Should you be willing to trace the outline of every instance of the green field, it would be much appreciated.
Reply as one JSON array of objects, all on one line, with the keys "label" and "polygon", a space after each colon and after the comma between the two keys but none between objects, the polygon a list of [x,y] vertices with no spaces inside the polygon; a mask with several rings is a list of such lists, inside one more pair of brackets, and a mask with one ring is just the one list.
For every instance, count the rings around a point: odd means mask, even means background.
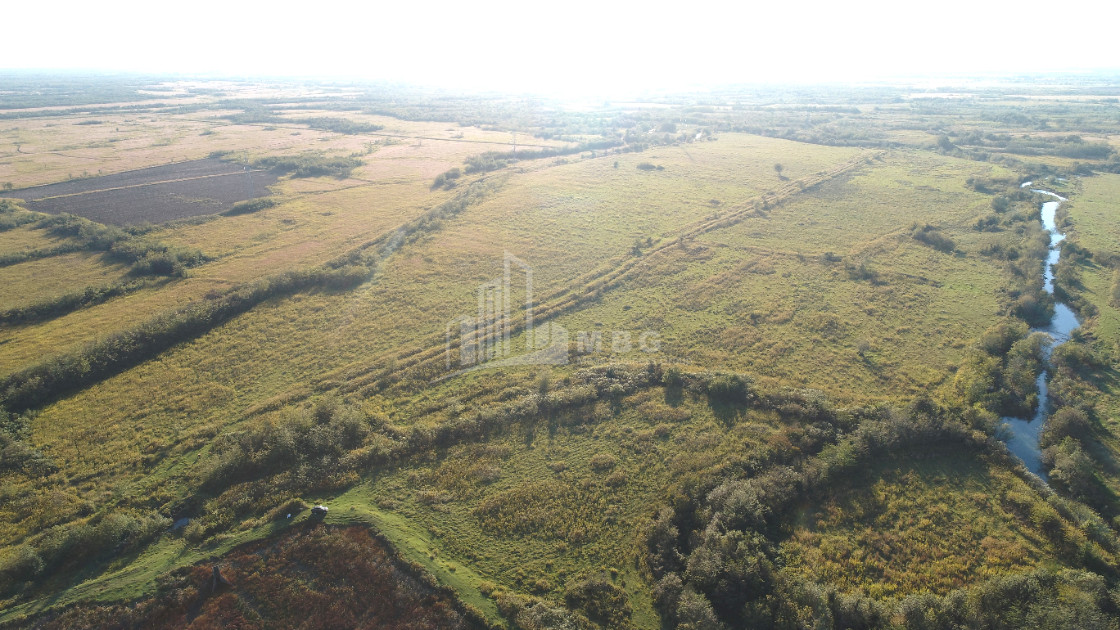
[{"label": "green field", "polygon": [[[1120,130],[1099,103],[1041,89],[1030,105],[992,89],[962,102],[909,100],[904,89],[719,94],[576,110],[510,100],[323,88],[325,96],[279,87],[270,98],[236,82],[121,111],[0,110],[0,179],[22,188],[219,155],[278,173],[263,208],[117,229],[21,213],[17,197],[0,212],[0,313],[41,309],[25,319],[0,322],[0,624],[76,626],[117,605],[180,611],[190,580],[222,561],[243,569],[263,547],[297,557],[300,544],[345,549],[343,529],[316,532],[304,506],[327,503],[326,525],[369,528],[412,578],[478,628],[985,627],[994,614],[1015,628],[1077,617],[1088,627],[1114,628],[1117,615],[1120,505],[1119,250],[1117,159],[1098,145]],[[1082,332],[1050,362],[1055,418],[1043,438],[1050,486],[1029,474],[1002,446],[999,416],[1032,404],[1034,377],[1043,366],[1025,338],[1028,319],[1044,308],[1038,198],[1018,185],[1030,178],[1068,195],[1068,240],[1087,251],[1059,280],[1084,311]],[[459,327],[499,285],[507,254],[531,268],[535,338],[567,332],[562,363],[460,365]],[[524,271],[515,265],[509,298],[513,354],[527,347]],[[338,587],[299,573],[310,597]],[[350,164],[340,175],[312,169],[331,160]],[[274,620],[271,602],[252,614]]]}]

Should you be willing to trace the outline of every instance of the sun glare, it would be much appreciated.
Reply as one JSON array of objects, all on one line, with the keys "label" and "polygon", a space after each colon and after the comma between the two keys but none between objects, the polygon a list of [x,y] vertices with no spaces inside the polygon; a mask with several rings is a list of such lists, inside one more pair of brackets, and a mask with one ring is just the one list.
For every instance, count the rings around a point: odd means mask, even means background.
[{"label": "sun glare", "polygon": [[1054,28],[1055,5],[1036,3],[999,6],[953,0],[936,4],[869,1],[842,3],[813,0],[793,3],[609,3],[582,1],[563,3],[488,2],[480,3],[331,3],[312,7],[304,3],[241,4],[204,0],[185,9],[127,0],[104,2],[23,3],[6,9],[7,34],[0,46],[0,67],[11,69],[76,69],[235,76],[284,76],[387,80],[461,88],[547,92],[588,96],[641,89],[678,89],[719,83],[861,81],[939,73],[1024,72],[1117,66],[1109,45],[1117,8],[1079,1],[1060,6],[1062,30]]}]

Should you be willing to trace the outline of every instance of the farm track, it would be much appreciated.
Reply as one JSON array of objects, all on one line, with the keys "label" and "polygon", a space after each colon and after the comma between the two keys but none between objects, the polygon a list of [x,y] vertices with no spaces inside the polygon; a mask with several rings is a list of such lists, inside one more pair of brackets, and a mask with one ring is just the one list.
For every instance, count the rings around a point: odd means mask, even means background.
[{"label": "farm track", "polygon": [[57,151],[30,152],[22,151],[22,144],[15,144],[16,152],[8,154],[0,155],[0,162],[22,155],[26,156],[43,155],[55,155],[68,158],[92,161],[98,161],[102,158],[68,154]]},{"label": "farm track", "polygon": [[[779,188],[739,204],[730,211],[692,223],[666,238],[639,257],[615,257],[603,266],[576,279],[568,285],[547,294],[538,301],[534,314],[534,322],[544,323],[583,304],[597,299],[605,292],[617,286],[653,258],[664,254],[679,243],[712,231],[732,226],[751,216],[758,216],[767,209],[811,188],[845,174],[883,154],[879,151],[864,153],[831,169],[797,180],[790,181]],[[314,388],[321,391],[336,386],[345,392],[358,391],[373,386],[376,382],[389,375],[389,370],[378,366],[394,365],[394,371],[430,369],[436,361],[442,360],[447,348],[443,339],[430,341],[427,347],[416,348],[397,354],[384,355],[372,363],[362,366],[349,366],[332,370],[315,381]],[[511,334],[518,334],[524,327],[521,323],[511,326]],[[335,381],[339,376],[344,382]]]}]

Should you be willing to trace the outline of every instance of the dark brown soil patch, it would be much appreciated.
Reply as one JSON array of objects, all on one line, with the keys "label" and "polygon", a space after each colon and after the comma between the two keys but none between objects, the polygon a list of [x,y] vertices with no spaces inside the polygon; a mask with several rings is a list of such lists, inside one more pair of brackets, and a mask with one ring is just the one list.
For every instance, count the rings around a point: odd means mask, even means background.
[{"label": "dark brown soil patch", "polygon": [[237,202],[268,195],[268,187],[277,181],[277,175],[264,171],[249,171],[242,165],[215,159],[203,159],[114,174],[75,180],[5,192],[3,196],[23,199],[29,209],[51,214],[70,213],[102,223],[116,225],[130,225],[142,223],[161,223],[177,219],[223,212]]}]

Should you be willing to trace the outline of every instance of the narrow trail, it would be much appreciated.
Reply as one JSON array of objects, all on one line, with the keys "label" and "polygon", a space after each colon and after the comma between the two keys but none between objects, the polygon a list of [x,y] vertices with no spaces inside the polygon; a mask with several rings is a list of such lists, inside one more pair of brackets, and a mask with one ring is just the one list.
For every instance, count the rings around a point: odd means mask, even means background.
[{"label": "narrow trail", "polygon": [[[22,151],[22,144],[16,144],[16,154],[21,155],[26,155],[30,156],[35,155],[57,155],[63,157],[93,161],[97,161],[101,158],[67,154],[57,151],[32,152]],[[4,158],[13,157],[9,155]]]}]

